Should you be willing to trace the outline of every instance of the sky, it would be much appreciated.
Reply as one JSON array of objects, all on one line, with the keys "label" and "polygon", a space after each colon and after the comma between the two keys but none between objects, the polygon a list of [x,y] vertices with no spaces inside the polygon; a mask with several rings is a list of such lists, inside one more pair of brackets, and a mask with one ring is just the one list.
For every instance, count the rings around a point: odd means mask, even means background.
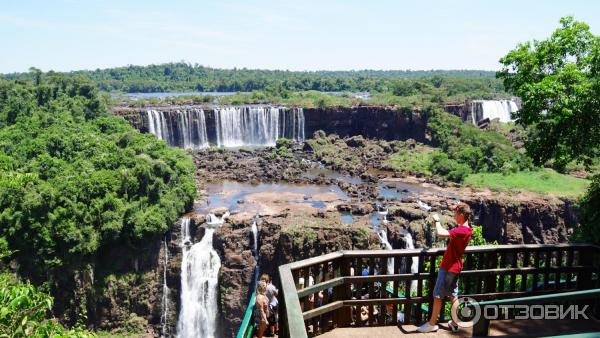
[{"label": "sky", "polygon": [[32,66],[45,70],[63,71],[104,68],[129,65],[142,65],[182,61],[220,68],[245,68],[307,70],[395,69],[474,69],[495,70],[499,68],[498,60],[520,42],[546,38],[558,27],[560,17],[570,15],[589,24],[594,35],[600,33],[600,1],[587,0],[551,1],[459,1],[368,1],[304,0],[240,1],[114,0],[98,1],[68,0],[3,0],[0,9],[0,73],[27,71]]}]

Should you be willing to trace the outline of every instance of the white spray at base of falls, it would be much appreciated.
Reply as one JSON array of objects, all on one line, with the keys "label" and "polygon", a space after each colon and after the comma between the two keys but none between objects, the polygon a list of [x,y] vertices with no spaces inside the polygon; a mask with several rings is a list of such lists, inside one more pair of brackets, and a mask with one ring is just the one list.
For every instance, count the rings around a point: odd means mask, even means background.
[{"label": "white spray at base of falls", "polygon": [[218,308],[218,275],[221,264],[220,257],[213,247],[213,237],[215,228],[221,225],[229,214],[227,213],[220,218],[212,214],[208,214],[204,236],[200,242],[191,245],[190,228],[190,217],[184,217],[181,222],[182,248],[183,252],[181,272],[181,309],[178,322],[178,338],[194,338],[198,337],[209,338],[214,338],[216,333],[216,323]]},{"label": "white spray at base of falls", "polygon": [[167,276],[168,254],[168,250],[167,243],[165,237],[164,242],[164,254],[165,258],[164,258],[163,281],[163,292],[161,305],[162,309],[162,313],[160,321],[162,328],[162,336],[165,337],[168,335],[168,331],[167,327],[168,321],[169,301],[169,289],[167,283]]}]

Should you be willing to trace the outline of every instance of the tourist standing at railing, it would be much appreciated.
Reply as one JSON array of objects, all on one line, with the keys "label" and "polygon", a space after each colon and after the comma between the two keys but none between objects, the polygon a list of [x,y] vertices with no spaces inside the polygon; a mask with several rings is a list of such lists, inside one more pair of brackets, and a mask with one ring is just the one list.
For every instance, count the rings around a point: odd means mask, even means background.
[{"label": "tourist standing at railing", "polygon": [[[459,203],[453,208],[454,216],[457,225],[454,229],[448,230],[442,228],[439,217],[436,213],[434,217],[436,224],[436,232],[438,237],[449,238],[448,244],[441,263],[439,269],[435,286],[433,292],[434,302],[430,320],[416,330],[424,333],[438,330],[437,319],[440,313],[444,299],[449,298],[451,302],[455,302],[458,292],[458,278],[463,266],[462,256],[472,236],[472,230],[469,223],[471,212],[470,207],[464,203]],[[458,331],[458,325],[451,320],[448,323],[449,328],[454,332]]]},{"label": "tourist standing at railing", "polygon": [[278,293],[278,289],[272,283],[271,277],[267,273],[261,275],[261,281],[263,281],[267,284],[266,295],[269,301],[269,313],[270,315],[268,319],[269,323],[269,331],[273,337],[278,331],[278,298],[277,300]]},{"label": "tourist standing at railing", "polygon": [[256,299],[255,303],[254,316],[255,322],[257,326],[257,337],[262,338],[268,324],[268,312],[269,314],[268,306],[269,302],[266,294],[267,288],[267,284],[262,280],[258,282]]}]

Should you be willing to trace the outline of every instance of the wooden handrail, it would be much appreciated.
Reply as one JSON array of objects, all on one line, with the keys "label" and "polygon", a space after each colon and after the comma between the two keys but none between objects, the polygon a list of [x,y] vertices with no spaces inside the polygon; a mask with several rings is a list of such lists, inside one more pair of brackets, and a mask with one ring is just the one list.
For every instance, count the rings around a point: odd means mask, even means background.
[{"label": "wooden handrail", "polygon": [[[279,266],[283,297],[281,316],[286,327],[280,329],[282,337],[307,337],[307,326],[319,331],[313,332],[311,336],[333,328],[347,326],[358,319],[351,319],[351,309],[363,308],[368,310],[368,325],[391,325],[396,322],[396,314],[403,313],[404,322],[419,322],[423,320],[432,301],[431,293],[437,274],[437,263],[445,251],[445,247],[426,249],[392,250],[363,250],[341,251]],[[600,247],[586,244],[525,244],[521,245],[468,246],[464,255],[465,265],[460,277],[462,294],[478,300],[537,295],[590,288],[598,282],[592,277],[600,275],[600,269],[595,258],[600,251]],[[300,289],[297,280],[301,275],[307,280],[314,275],[314,284]],[[419,258],[418,273],[407,272],[414,257]],[[394,266],[391,274],[385,273]],[[368,271],[368,275],[363,276],[364,271]]]}]

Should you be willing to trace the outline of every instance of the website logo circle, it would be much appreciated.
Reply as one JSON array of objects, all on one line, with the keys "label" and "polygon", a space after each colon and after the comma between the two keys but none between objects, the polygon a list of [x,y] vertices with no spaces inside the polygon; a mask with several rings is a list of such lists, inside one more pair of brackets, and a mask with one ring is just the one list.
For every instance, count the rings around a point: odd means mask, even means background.
[{"label": "website logo circle", "polygon": [[453,303],[451,309],[451,315],[452,319],[455,323],[461,327],[467,328],[474,326],[478,322],[481,317],[481,308],[477,301],[472,298],[468,297],[458,297]]}]

